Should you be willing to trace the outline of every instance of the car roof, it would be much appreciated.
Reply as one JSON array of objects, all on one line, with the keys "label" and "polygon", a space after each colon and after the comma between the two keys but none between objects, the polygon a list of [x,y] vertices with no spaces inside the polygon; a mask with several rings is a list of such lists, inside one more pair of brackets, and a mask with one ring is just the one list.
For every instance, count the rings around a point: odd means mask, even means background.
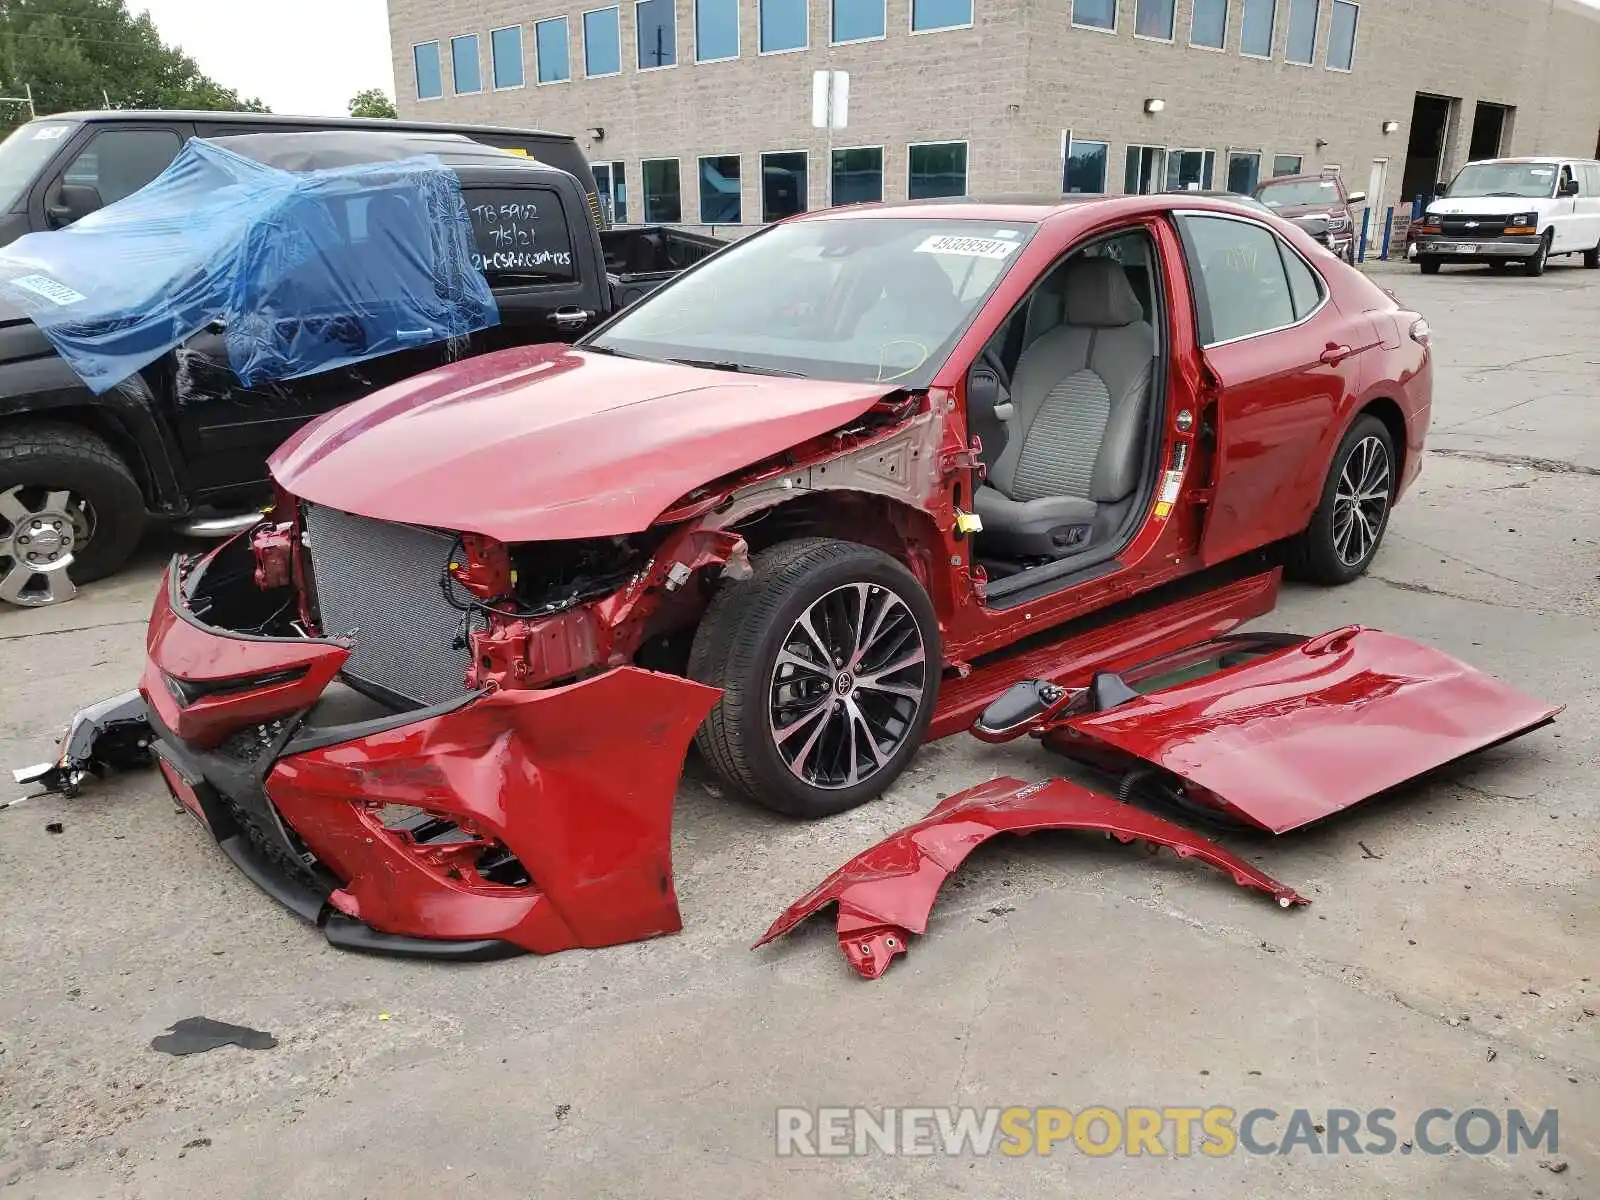
[{"label": "car roof", "polygon": [[419,133],[405,130],[361,130],[299,131],[280,133],[254,133],[208,138],[211,143],[268,166],[290,171],[308,171],[372,163],[395,162],[431,154],[449,167],[479,166],[528,171],[550,170],[547,166],[485,145],[460,134]]},{"label": "car roof", "polygon": [[459,123],[401,121],[385,118],[326,117],[267,113],[193,110],[81,110],[42,115],[39,120],[73,120],[98,123],[169,121],[175,120],[219,124],[246,124],[254,126],[282,125],[299,127],[310,126],[331,130],[406,130],[457,134],[465,126],[479,132],[521,136],[536,136],[568,142],[574,140],[571,135],[534,129]]},{"label": "car roof", "polygon": [[1498,164],[1523,165],[1556,165],[1575,162],[1584,163],[1591,163],[1599,160],[1574,156],[1517,156],[1471,160],[1467,165]]}]

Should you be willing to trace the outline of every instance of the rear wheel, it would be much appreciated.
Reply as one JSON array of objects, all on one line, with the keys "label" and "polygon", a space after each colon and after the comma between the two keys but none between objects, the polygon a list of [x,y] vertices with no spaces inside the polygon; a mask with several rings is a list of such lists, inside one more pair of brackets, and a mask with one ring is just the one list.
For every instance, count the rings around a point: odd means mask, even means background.
[{"label": "rear wheel", "polygon": [[143,497],[130,471],[109,445],[93,433],[65,424],[23,425],[0,434],[0,602],[26,607],[42,607],[72,599],[78,585],[112,574],[124,564],[136,546],[147,520]]},{"label": "rear wheel", "polygon": [[690,653],[689,677],[722,688],[724,694],[697,734],[697,747],[722,780],[763,806],[795,817],[814,818],[848,810],[878,796],[898,777],[921,742],[937,698],[941,661],[938,621],[927,593],[903,565],[880,551],[849,542],[814,537],[780,544],[754,556],[750,578],[723,583],[701,622]]},{"label": "rear wheel", "polygon": [[1425,275],[1435,275],[1439,273],[1441,265],[1438,261],[1431,261],[1423,258],[1419,263],[1421,273]]},{"label": "rear wheel", "polygon": [[1524,260],[1524,273],[1531,277],[1538,277],[1544,273],[1548,259],[1551,241],[1550,236],[1547,232],[1541,240],[1534,256]]},{"label": "rear wheel", "polygon": [[1291,542],[1286,567],[1295,578],[1331,586],[1348,583],[1366,572],[1384,535],[1398,479],[1396,451],[1386,425],[1370,414],[1359,417],[1338,445],[1320,499],[1309,526]]}]

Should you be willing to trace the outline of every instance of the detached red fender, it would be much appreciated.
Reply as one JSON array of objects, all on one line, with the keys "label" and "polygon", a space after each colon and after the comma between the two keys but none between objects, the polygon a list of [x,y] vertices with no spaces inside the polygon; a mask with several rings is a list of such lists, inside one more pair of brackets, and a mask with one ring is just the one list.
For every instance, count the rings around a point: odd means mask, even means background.
[{"label": "detached red fender", "polygon": [[922,820],[898,832],[848,862],[779,917],[754,946],[773,941],[831,902],[838,903],[837,934],[844,956],[863,978],[879,979],[895,957],[905,951],[910,934],[923,934],[940,886],[980,844],[1001,833],[1025,834],[1043,829],[1101,830],[1125,844],[1136,840],[1173,849],[1180,858],[1198,858],[1228,873],[1237,884],[1271,894],[1283,908],[1309,901],[1221,847],[1171,822],[1059,778],[1030,784],[1005,776],[948,797]]}]

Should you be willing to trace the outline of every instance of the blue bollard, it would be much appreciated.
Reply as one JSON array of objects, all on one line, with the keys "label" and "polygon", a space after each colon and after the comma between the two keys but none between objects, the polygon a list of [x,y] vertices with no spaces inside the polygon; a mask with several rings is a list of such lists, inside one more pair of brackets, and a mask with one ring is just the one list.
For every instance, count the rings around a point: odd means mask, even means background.
[{"label": "blue bollard", "polygon": [[1368,243],[1371,209],[1364,207],[1357,257],[1357,263],[1365,263]]},{"label": "blue bollard", "polygon": [[1391,205],[1386,211],[1384,227],[1384,239],[1379,260],[1386,261],[1390,258],[1390,243],[1392,232],[1394,209]]}]

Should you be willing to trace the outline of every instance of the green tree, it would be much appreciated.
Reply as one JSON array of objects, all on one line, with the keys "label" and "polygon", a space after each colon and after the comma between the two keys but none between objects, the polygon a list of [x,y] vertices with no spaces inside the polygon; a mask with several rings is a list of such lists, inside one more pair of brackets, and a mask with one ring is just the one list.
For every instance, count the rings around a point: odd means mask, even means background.
[{"label": "green tree", "polygon": [[[269,111],[259,99],[246,99],[203,74],[196,63],[178,47],[164,44],[148,15],[132,16],[125,0],[0,0],[0,95],[21,96],[30,88],[37,114],[103,108],[108,102],[116,108]],[[29,119],[25,104],[0,104],[0,130],[7,130]]]},{"label": "green tree", "polygon": [[348,104],[351,117],[397,119],[397,112],[393,102],[381,88],[370,88],[357,93]]}]

